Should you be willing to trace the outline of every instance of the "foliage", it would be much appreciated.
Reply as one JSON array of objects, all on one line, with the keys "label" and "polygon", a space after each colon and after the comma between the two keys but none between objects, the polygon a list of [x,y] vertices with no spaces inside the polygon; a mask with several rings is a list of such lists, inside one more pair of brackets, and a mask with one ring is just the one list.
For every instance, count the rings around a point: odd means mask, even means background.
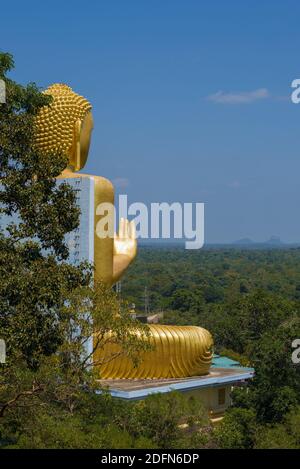
[{"label": "foliage", "polygon": [[[270,249],[255,249],[220,247],[213,248],[207,247],[200,250],[188,250],[178,247],[150,247],[140,246],[137,259],[122,282],[122,291],[128,300],[135,303],[138,310],[143,311],[144,307],[143,293],[146,286],[149,292],[150,306],[153,311],[157,310],[182,312],[181,317],[183,321],[189,308],[198,314],[198,321],[202,319],[203,312],[208,316],[215,305],[229,305],[240,298],[256,291],[261,290],[283,300],[299,301],[300,297],[300,272],[299,268],[300,248]],[[185,301],[180,303],[177,291]],[[195,301],[202,306],[194,305]]]},{"label": "foliage", "polygon": [[260,428],[256,440],[256,444],[255,448],[262,449],[300,449],[300,407],[287,414],[284,419],[282,423],[270,425]]},{"label": "foliage", "polygon": [[[6,103],[0,106],[0,175],[1,179],[0,196],[1,217],[15,215],[18,221],[14,223],[8,218],[8,228],[0,236],[0,332],[7,345],[7,362],[0,366],[0,417],[23,408],[44,406],[46,402],[60,403],[63,409],[73,412],[76,407],[80,390],[93,388],[95,378],[90,370],[90,357],[87,353],[87,342],[96,328],[98,333],[93,346],[102,348],[109,340],[121,345],[122,351],[134,359],[146,347],[142,340],[146,332],[145,327],[130,318],[126,305],[119,302],[113,292],[102,285],[92,285],[92,266],[83,263],[77,266],[68,264],[68,251],[64,236],[78,226],[79,214],[73,189],[66,184],[57,185],[55,177],[59,175],[66,165],[66,155],[56,154],[47,155],[37,152],[34,145],[34,118],[41,106],[50,104],[49,98],[42,94],[34,84],[24,87],[7,78],[7,72],[14,66],[10,54],[0,54],[0,66],[1,78],[5,80],[7,93]],[[110,339],[106,337],[110,330]]]},{"label": "foliage", "polygon": [[229,449],[249,449],[253,447],[253,441],[256,429],[256,422],[255,413],[252,411],[247,409],[233,408],[228,411],[223,420],[217,428],[214,435],[220,448]]},{"label": "foliage", "polygon": [[133,407],[132,411],[128,416],[128,408],[123,408],[125,414],[120,411],[116,418],[119,425],[130,433],[136,436],[141,435],[149,440],[153,441],[156,446],[162,448],[170,448],[175,447],[180,448],[188,439],[191,429],[193,433],[205,425],[209,425],[207,414],[201,402],[196,398],[192,396],[187,397],[177,392],[173,392],[162,395],[159,394],[150,396],[145,400],[137,402]]},{"label": "foliage", "polygon": [[256,371],[254,380],[250,388],[250,396],[257,413],[258,421],[263,422],[280,422],[287,412],[288,412],[299,403],[300,375],[300,369],[291,360],[291,344],[295,337],[300,337],[300,319],[291,319],[278,327],[276,334],[272,331],[267,332],[255,346],[253,353],[253,362]]},{"label": "foliage", "polygon": [[[75,412],[70,412],[51,401],[45,402],[43,406],[33,409],[29,407],[22,411],[15,409],[0,424],[0,439],[4,448],[127,448],[189,448],[196,444],[201,447],[207,443],[208,437],[203,434],[203,424],[209,431],[206,412],[197,400],[175,393],[151,396],[142,401],[131,403],[113,400],[109,395],[96,396],[91,393],[82,392],[78,397],[78,406]],[[198,432],[201,426],[202,432]]]},{"label": "foliage", "polygon": [[[68,255],[68,250],[64,242],[64,235],[78,226],[78,219],[79,211],[76,207],[74,191],[66,184],[56,185],[55,177],[59,175],[66,166],[67,158],[64,154],[43,154],[37,151],[34,146],[34,120],[37,113],[42,106],[49,105],[51,101],[50,97],[40,92],[37,86],[32,83],[25,87],[18,84],[7,77],[7,73],[14,65],[12,57],[8,54],[0,54],[0,78],[6,82],[6,103],[0,106],[0,176],[1,180],[0,197],[0,213],[7,215],[18,214],[20,223],[11,223],[9,227],[10,240],[16,242],[23,239],[28,250],[35,249],[35,256],[40,252],[39,248],[48,249],[61,258],[66,259]],[[34,243],[26,241],[30,238],[35,239]]]}]

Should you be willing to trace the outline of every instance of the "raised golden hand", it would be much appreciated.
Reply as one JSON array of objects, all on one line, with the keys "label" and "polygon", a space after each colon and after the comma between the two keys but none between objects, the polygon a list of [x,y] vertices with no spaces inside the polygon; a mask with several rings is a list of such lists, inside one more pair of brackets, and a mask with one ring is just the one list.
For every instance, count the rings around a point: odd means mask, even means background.
[{"label": "raised golden hand", "polygon": [[115,234],[114,241],[114,247],[113,270],[113,279],[115,283],[121,277],[123,273],[134,259],[137,253],[137,249],[136,230],[134,221],[130,222],[126,219],[122,218],[121,217],[119,227],[119,233]]}]

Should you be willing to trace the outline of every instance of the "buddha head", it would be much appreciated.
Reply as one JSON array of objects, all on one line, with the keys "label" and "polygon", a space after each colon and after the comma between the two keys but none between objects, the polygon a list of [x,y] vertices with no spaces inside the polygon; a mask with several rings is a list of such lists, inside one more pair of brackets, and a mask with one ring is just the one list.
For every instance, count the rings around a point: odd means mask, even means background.
[{"label": "buddha head", "polygon": [[48,153],[60,151],[69,157],[69,166],[73,171],[77,171],[83,168],[87,160],[93,126],[93,119],[91,111],[92,106],[85,98],[77,94],[68,86],[64,84],[54,84],[43,92],[52,96],[52,100],[50,105],[42,107],[36,118],[35,143],[36,147],[40,150]]}]

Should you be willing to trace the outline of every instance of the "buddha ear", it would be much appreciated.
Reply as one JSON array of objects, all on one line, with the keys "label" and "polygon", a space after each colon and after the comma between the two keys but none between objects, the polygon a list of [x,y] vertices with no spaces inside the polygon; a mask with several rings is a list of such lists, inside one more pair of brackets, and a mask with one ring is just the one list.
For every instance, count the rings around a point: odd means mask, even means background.
[{"label": "buddha ear", "polygon": [[82,125],[82,121],[79,119],[78,118],[75,124],[75,129],[74,133],[75,141],[75,157],[74,166],[75,166],[74,170],[77,171],[81,168],[80,164],[81,158],[81,149],[80,140]]}]

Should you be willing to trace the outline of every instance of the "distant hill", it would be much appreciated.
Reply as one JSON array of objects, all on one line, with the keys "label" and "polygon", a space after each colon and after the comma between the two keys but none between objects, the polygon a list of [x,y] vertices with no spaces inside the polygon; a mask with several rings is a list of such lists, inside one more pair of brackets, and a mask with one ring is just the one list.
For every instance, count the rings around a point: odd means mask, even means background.
[{"label": "distant hill", "polygon": [[252,244],[255,242],[249,238],[243,238],[234,242],[233,243],[233,244],[238,245],[247,245]]},{"label": "distant hill", "polygon": [[280,239],[278,236],[272,235],[268,240],[261,242],[256,242],[249,238],[243,238],[232,243],[234,245],[241,245],[246,246],[252,245],[252,246],[256,245],[263,246],[283,246],[284,244]]},{"label": "distant hill", "polygon": [[277,236],[271,236],[269,240],[268,240],[263,244],[279,245],[285,244],[280,240],[281,239]]}]

